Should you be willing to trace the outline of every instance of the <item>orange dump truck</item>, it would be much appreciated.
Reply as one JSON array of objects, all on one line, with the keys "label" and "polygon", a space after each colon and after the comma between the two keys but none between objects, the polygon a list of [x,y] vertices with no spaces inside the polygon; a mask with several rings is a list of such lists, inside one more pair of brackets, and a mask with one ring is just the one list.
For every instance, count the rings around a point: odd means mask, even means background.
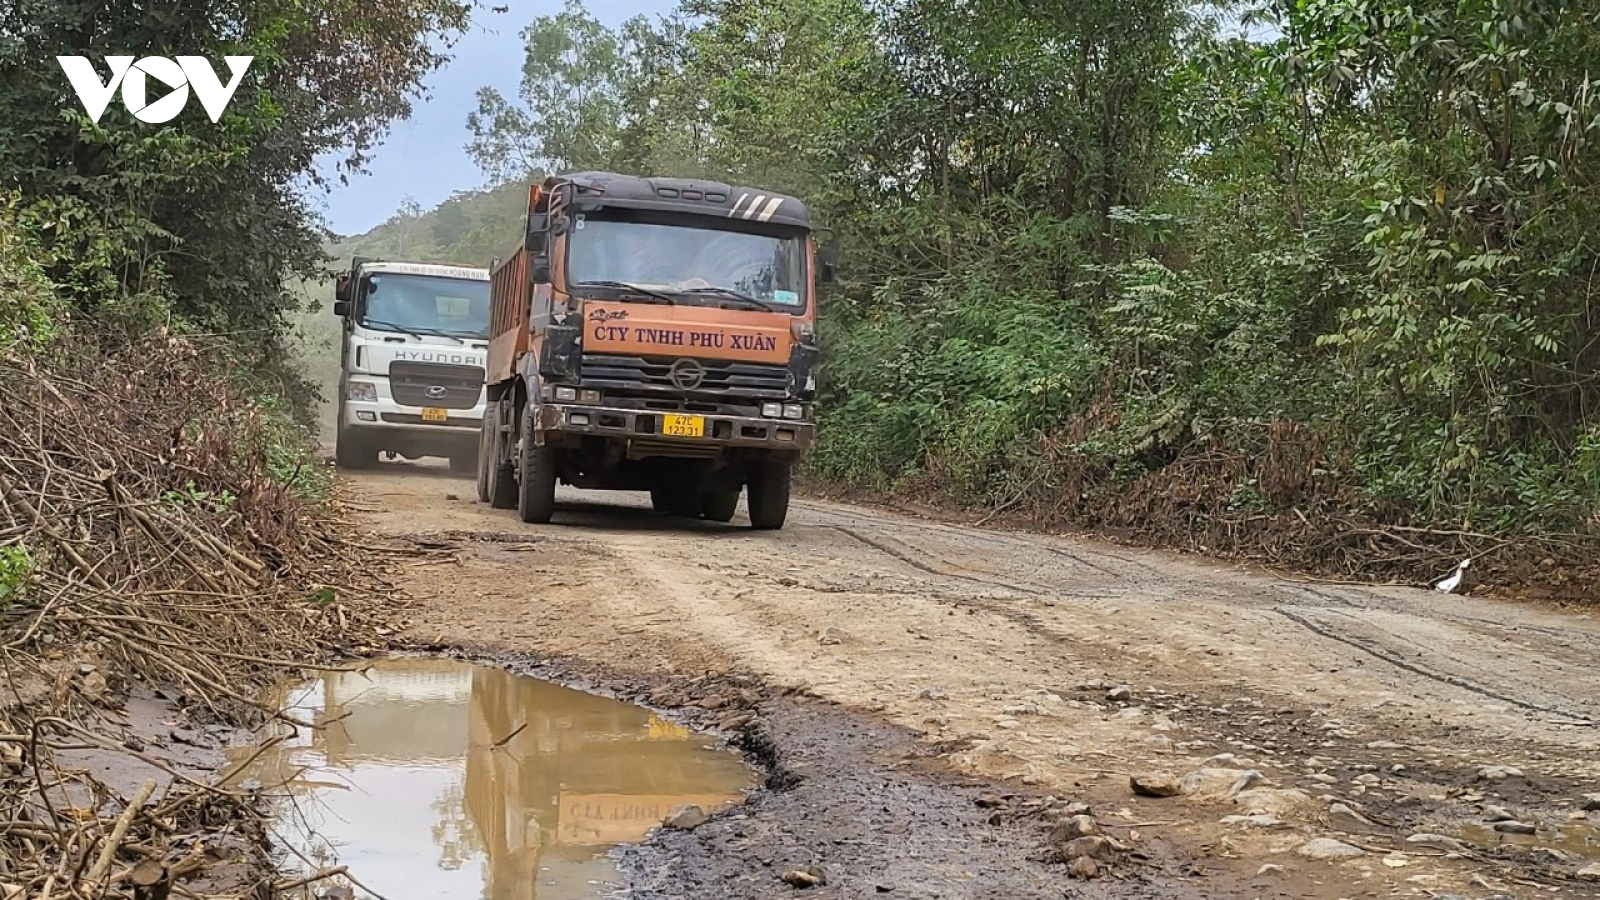
[{"label": "orange dump truck", "polygon": [[478,497],[498,508],[516,508],[526,523],[551,520],[557,481],[585,489],[648,491],[659,512],[726,522],[733,518],[742,489],[753,528],[782,528],[789,503],[791,470],[814,439],[813,402],[819,353],[814,330],[817,284],[832,280],[832,265],[818,249],[805,205],[794,197],[712,182],[587,172],[553,176],[530,189],[526,231],[519,248],[492,268],[486,410],[479,450]]}]

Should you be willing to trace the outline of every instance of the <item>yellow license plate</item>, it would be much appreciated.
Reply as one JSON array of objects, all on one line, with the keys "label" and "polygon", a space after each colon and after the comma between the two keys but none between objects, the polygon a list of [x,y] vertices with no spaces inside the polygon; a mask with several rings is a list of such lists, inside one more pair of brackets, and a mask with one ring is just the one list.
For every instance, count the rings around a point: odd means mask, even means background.
[{"label": "yellow license plate", "polygon": [[425,422],[443,422],[447,421],[447,413],[445,409],[437,408],[424,408],[422,412],[422,417]]},{"label": "yellow license plate", "polygon": [[685,437],[704,437],[705,420],[702,416],[663,415],[662,433],[664,436]]}]

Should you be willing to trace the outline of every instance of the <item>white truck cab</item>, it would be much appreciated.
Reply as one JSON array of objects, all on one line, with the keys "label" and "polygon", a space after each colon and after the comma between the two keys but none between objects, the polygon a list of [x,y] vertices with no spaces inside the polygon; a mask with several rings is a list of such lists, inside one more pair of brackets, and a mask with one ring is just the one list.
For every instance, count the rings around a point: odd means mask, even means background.
[{"label": "white truck cab", "polygon": [[337,462],[343,468],[367,468],[377,463],[380,453],[412,459],[430,456],[447,458],[458,475],[476,472],[480,427],[485,408],[484,386],[489,324],[489,270],[452,265],[359,259],[338,279],[334,312],[344,320],[338,405]]}]

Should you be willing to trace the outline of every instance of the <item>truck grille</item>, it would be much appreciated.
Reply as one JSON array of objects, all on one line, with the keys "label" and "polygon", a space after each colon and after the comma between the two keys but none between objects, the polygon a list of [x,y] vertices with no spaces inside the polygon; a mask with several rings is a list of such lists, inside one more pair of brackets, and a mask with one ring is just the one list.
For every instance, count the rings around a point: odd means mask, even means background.
[{"label": "truck grille", "polygon": [[703,378],[697,389],[683,390],[672,382],[669,374],[678,357],[640,357],[605,354],[584,354],[581,359],[582,385],[616,393],[660,396],[717,398],[729,396],[781,400],[790,396],[791,375],[787,367],[780,365],[697,359],[704,370]]},{"label": "truck grille", "polygon": [[389,372],[391,392],[395,402],[405,406],[453,409],[470,409],[476,406],[481,395],[485,376],[484,369],[477,367],[396,361],[390,364]]}]

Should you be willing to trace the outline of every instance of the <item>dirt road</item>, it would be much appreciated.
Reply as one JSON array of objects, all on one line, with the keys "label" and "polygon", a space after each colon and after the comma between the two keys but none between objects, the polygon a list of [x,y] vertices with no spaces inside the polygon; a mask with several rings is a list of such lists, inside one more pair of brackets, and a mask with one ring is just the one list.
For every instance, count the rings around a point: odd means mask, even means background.
[{"label": "dirt road", "polygon": [[[1600,625],[1591,616],[1402,588],[1378,589],[1287,581],[1187,558],[1081,540],[951,526],[835,504],[801,503],[780,533],[701,523],[656,516],[639,495],[568,493],[553,525],[532,527],[474,502],[472,484],[421,467],[389,466],[353,480],[363,517],[386,541],[434,535],[406,568],[403,586],[416,600],[411,637],[429,645],[558,662],[564,671],[699,713],[721,704],[697,700],[730,679],[762,688],[763,751],[812,774],[801,793],[775,791],[736,821],[663,837],[634,858],[641,879],[678,871],[655,889],[667,897],[688,871],[714,874],[682,896],[780,896],[793,891],[773,875],[803,851],[829,860],[828,895],[1109,897],[1600,896],[1598,832],[1600,772]],[[1101,868],[1116,877],[1071,882],[1047,834],[1068,801],[1086,801],[1122,851]],[[1188,776],[1179,796],[1137,796],[1129,777]]]}]

